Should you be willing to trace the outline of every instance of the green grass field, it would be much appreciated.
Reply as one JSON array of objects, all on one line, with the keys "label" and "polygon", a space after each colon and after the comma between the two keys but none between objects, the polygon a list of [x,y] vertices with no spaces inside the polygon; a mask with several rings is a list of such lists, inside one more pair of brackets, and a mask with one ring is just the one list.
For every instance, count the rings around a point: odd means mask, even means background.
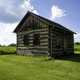
[{"label": "green grass field", "polygon": [[[80,67],[80,62],[68,60],[57,60],[59,59],[48,60],[48,58],[46,55],[45,57],[39,56],[41,57],[37,56],[26,56],[10,55],[0,55],[0,80],[80,80],[80,70],[79,65]],[[7,47],[2,47],[4,48],[0,48],[0,51],[5,51],[3,50],[7,51],[8,49],[9,53],[13,51],[15,52],[16,49],[15,48]],[[75,52],[78,52],[79,54],[79,50],[80,46],[75,46]]]}]

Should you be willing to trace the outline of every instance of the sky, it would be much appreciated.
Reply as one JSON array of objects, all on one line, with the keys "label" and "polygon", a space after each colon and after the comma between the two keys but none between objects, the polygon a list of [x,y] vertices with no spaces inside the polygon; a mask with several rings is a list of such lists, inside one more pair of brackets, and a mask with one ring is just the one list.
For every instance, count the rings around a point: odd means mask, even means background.
[{"label": "sky", "polygon": [[80,0],[0,0],[0,44],[3,45],[8,45],[12,43],[16,43],[16,34],[14,33],[13,32],[16,27],[27,12],[28,10],[33,12],[34,13],[47,18],[60,24],[73,31],[77,33],[77,34],[74,35],[74,41],[76,42],[80,42]]}]

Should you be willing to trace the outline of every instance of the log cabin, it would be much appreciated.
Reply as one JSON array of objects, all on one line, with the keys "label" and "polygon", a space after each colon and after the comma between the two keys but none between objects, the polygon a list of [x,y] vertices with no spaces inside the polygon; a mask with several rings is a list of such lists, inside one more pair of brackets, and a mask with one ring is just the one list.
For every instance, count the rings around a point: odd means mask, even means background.
[{"label": "log cabin", "polygon": [[32,12],[28,11],[26,15],[23,18],[14,31],[17,35],[17,54],[22,55],[48,55],[52,57],[55,56],[59,56],[69,54],[74,54],[74,32],[59,24],[43,17],[33,13]]}]

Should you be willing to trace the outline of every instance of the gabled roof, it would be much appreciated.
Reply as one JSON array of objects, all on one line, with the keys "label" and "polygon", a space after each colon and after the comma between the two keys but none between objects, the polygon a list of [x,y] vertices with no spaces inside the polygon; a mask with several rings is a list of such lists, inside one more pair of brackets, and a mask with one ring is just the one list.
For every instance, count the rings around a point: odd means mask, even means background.
[{"label": "gabled roof", "polygon": [[38,15],[33,13],[29,11],[27,13],[20,22],[14,31],[15,33],[20,29],[27,18],[28,16],[33,15],[38,17],[50,23],[50,24],[54,24],[58,26],[54,26],[57,27],[66,31],[68,31],[72,33],[74,33],[74,32],[70,30],[59,24],[50,20]]}]

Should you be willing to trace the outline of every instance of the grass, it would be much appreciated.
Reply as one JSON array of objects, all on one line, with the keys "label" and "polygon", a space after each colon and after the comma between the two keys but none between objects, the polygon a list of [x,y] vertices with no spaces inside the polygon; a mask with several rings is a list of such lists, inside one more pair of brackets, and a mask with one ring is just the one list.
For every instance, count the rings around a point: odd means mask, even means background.
[{"label": "grass", "polygon": [[75,53],[79,53],[80,55],[80,45],[75,44],[74,46],[75,52]]},{"label": "grass", "polygon": [[54,59],[50,61],[49,61],[47,57],[39,57],[23,56],[7,55],[1,55],[0,58],[0,80],[80,80],[80,67],[79,69],[80,64],[79,62],[75,62],[62,60],[54,60]]},{"label": "grass", "polygon": [[[48,60],[48,57],[47,56],[41,57],[43,56],[26,56],[10,55],[0,55],[0,80],[80,80],[80,70],[79,65],[80,67],[80,62],[78,62],[67,60],[57,60],[59,59]],[[14,50],[15,52],[15,48],[5,47],[1,48],[0,49],[1,50],[10,51],[8,50],[12,51]],[[75,50],[79,52],[79,48],[80,48],[79,46],[75,46]]]},{"label": "grass", "polygon": [[0,47],[0,54],[4,55],[9,54],[16,54],[16,48],[14,47],[10,47],[2,46],[4,47]]}]

